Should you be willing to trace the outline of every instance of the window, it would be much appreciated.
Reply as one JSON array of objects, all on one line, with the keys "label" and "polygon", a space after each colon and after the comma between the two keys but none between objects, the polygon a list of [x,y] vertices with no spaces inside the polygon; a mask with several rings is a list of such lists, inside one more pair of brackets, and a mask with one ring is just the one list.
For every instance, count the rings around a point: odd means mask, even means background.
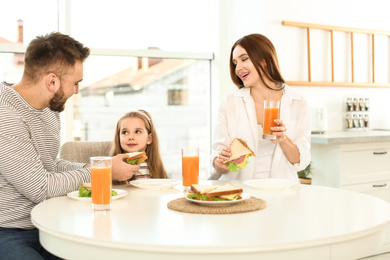
[{"label": "window", "polygon": [[71,1],[71,32],[74,37],[88,46],[94,48],[119,49],[146,49],[150,47],[157,47],[161,50],[166,51],[205,52],[211,49],[211,42],[210,38],[212,26],[217,23],[216,9],[218,5],[218,1],[203,0],[141,0],[112,0],[104,2],[100,1],[83,1]]},{"label": "window", "polygon": [[[57,1],[49,0],[40,0],[36,1],[23,0],[19,1],[0,1],[0,10],[2,10],[0,17],[0,44],[23,44],[27,45],[30,41],[38,35],[43,35],[54,31],[58,31],[58,6]],[[20,19],[22,22],[18,22]]]},{"label": "window", "polygon": [[[23,54],[28,43],[37,36],[64,28],[70,32],[71,36],[91,48],[92,54],[84,64],[84,80],[80,83],[80,95],[74,95],[67,103],[66,109],[62,116],[63,125],[62,142],[72,140],[113,140],[115,126],[118,119],[125,113],[132,110],[144,109],[151,113],[159,138],[161,155],[168,173],[172,178],[181,178],[181,161],[180,148],[184,146],[196,146],[200,148],[200,166],[201,178],[206,178],[209,171],[210,139],[211,62],[213,58],[212,53],[204,52],[211,49],[211,42],[210,38],[214,16],[218,1],[199,0],[193,1],[169,0],[149,0],[141,1],[113,0],[104,4],[92,1],[50,0],[40,0],[38,4],[26,0],[16,3],[0,3],[0,8],[8,11],[0,17],[1,24],[0,33],[0,74],[3,80],[11,83],[19,81],[23,70]],[[84,11],[91,8],[92,3],[94,12],[88,12],[87,18]],[[20,20],[24,21],[20,35]],[[45,9],[40,8],[41,4],[45,4]],[[21,34],[23,41],[18,41]]]},{"label": "window", "polygon": [[[100,72],[94,71],[101,77],[97,80],[89,83],[83,82],[80,88],[80,94],[73,97],[73,106],[74,124],[73,135],[75,140],[91,141],[104,140],[113,140],[116,123],[121,116],[127,112],[135,110],[144,109],[150,113],[154,122],[158,134],[161,152],[165,166],[171,177],[180,178],[181,168],[180,148],[184,146],[193,145],[199,146],[202,159],[200,167],[203,172],[208,172],[210,148],[210,60],[180,59],[148,59],[137,57],[122,57],[90,56],[85,63],[85,78],[89,79],[88,72],[97,68],[103,68]],[[117,72],[111,69],[103,70],[106,68],[113,68],[117,65]],[[144,63],[143,67],[138,63],[141,59]],[[172,99],[172,93],[176,93]],[[175,101],[174,106],[171,100]]]}]

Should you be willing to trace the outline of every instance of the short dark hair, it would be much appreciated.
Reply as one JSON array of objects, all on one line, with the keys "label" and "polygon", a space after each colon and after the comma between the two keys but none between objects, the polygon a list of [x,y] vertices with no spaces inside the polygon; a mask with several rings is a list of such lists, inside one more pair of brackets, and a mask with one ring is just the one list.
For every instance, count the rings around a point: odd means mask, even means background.
[{"label": "short dark hair", "polygon": [[[230,58],[230,72],[231,78],[234,84],[239,88],[245,87],[242,81],[236,74],[235,71],[235,66],[232,55],[234,50],[238,45],[245,49],[250,59],[257,71],[262,81],[268,88],[273,89],[264,82],[263,75],[273,82],[278,83],[285,83],[280,71],[277,55],[276,51],[272,43],[266,36],[259,34],[251,34],[241,38],[235,42],[231,49]],[[262,61],[265,61],[266,67],[261,64]]]},{"label": "short dark hair", "polygon": [[53,32],[43,36],[39,36],[32,40],[27,48],[25,55],[25,59],[24,76],[36,83],[40,77],[47,73],[53,72],[60,78],[65,75],[70,67],[74,66],[77,61],[84,62],[86,58],[90,55],[90,49],[88,48],[68,35],[57,32]]}]

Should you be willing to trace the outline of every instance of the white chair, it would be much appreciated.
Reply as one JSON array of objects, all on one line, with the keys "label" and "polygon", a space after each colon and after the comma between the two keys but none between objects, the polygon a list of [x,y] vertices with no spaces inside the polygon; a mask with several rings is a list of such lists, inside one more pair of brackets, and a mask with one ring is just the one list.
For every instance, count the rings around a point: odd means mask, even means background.
[{"label": "white chair", "polygon": [[86,163],[90,163],[90,157],[95,156],[108,156],[111,147],[112,141],[70,141],[63,144],[60,149],[59,158],[73,162]]}]

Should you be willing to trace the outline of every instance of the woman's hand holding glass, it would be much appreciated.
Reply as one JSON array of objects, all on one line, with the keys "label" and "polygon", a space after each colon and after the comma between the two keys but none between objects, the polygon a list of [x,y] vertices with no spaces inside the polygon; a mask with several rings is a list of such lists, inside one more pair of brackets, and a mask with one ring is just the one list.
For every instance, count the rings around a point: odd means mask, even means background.
[{"label": "woman's hand holding glass", "polygon": [[277,126],[271,127],[272,133],[275,137],[276,135],[276,139],[271,139],[271,142],[275,143],[279,143],[285,141],[286,139],[286,133],[287,129],[285,125],[281,119],[277,119],[276,118],[275,123],[277,123]]}]

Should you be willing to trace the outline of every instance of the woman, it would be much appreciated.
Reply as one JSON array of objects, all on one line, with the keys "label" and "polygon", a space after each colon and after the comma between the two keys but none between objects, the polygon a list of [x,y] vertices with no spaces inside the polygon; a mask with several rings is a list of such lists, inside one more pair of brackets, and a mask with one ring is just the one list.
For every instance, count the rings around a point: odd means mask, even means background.
[{"label": "woman", "polygon": [[[239,90],[225,97],[220,106],[217,117],[214,138],[212,161],[215,172],[221,175],[220,180],[241,180],[265,178],[284,178],[298,181],[297,172],[306,168],[311,159],[310,152],[310,109],[308,104],[302,96],[286,85],[279,68],[277,56],[274,46],[268,38],[260,34],[251,34],[239,39],[232,47],[230,57],[230,74],[233,81]],[[227,169],[228,164],[224,163],[231,155],[229,147],[234,138],[240,138],[246,141],[248,145],[255,153],[257,157],[250,157],[249,162],[244,169],[240,169],[237,173],[231,172]],[[270,129],[277,138],[273,140],[262,140],[264,100],[280,101],[280,119],[276,120],[277,126]]]}]

